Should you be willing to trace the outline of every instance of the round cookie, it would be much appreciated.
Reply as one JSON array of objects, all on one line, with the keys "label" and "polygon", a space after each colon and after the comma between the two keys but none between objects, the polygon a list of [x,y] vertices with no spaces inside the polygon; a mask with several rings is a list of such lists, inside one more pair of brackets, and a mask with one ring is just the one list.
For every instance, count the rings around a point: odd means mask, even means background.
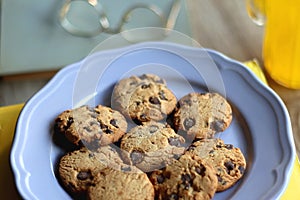
[{"label": "round cookie", "polygon": [[128,200],[132,199],[147,200],[154,200],[154,189],[152,184],[146,174],[140,171],[135,170],[132,168],[130,168],[134,170],[123,171],[115,170],[107,168],[100,173],[98,175],[95,179],[96,184],[92,185],[88,190],[87,194],[89,200],[107,199],[122,200],[126,199]]},{"label": "round cookie", "polygon": [[224,144],[224,141],[220,139],[204,139],[195,142],[191,145],[187,152],[198,156],[213,166],[216,172],[218,179],[218,186],[217,191],[222,191],[227,189],[236,183],[243,175],[245,171],[246,167],[246,161],[243,154],[239,148],[237,148],[230,144]]},{"label": "round cookie", "polygon": [[177,131],[186,133],[189,138],[211,138],[216,133],[224,131],[230,124],[232,120],[232,110],[230,104],[223,97],[216,93],[190,93],[180,99],[174,113],[173,120],[174,126]]},{"label": "round cookie", "polygon": [[108,167],[120,170],[126,169],[127,165],[124,164],[117,151],[112,147],[110,145],[99,148],[97,152],[93,152],[84,147],[81,148],[81,149],[70,152],[61,157],[58,167],[58,174],[63,185],[67,190],[73,193],[82,193],[86,191],[89,186],[94,184],[95,178],[100,171]]},{"label": "round cookie", "polygon": [[159,169],[170,163],[184,153],[185,149],[184,145],[185,141],[183,137],[175,133],[173,129],[166,125],[161,123],[152,121],[135,127],[130,130],[121,140],[120,147],[122,151],[121,155],[125,163],[132,165],[134,165],[143,171],[146,172],[152,171],[156,169]]},{"label": "round cookie", "polygon": [[57,132],[65,135],[67,139],[76,145],[84,145],[89,148],[96,149],[100,146],[106,145],[117,141],[124,135],[127,130],[127,123],[125,117],[121,113],[106,106],[99,105],[94,108],[90,108],[89,106],[84,106],[70,110],[67,110],[63,112],[56,118],[55,123],[55,128]]},{"label": "round cookie", "polygon": [[205,200],[208,199],[212,199],[216,191],[217,185],[217,177],[213,168],[198,157],[193,155],[189,155],[183,154],[178,161],[177,159],[172,165],[168,165],[166,168],[152,172],[150,176],[150,179],[154,186],[156,197],[156,199],[160,200],[169,199],[188,199],[192,200],[197,199]]},{"label": "round cookie", "polygon": [[121,80],[115,85],[113,93],[112,104],[112,108],[121,111],[125,116],[129,117],[138,123],[145,122],[152,120],[158,121],[163,120],[166,116],[172,112],[176,105],[177,101],[175,96],[169,88],[168,90],[165,80],[155,75],[149,74],[145,74],[141,76],[133,76]]}]

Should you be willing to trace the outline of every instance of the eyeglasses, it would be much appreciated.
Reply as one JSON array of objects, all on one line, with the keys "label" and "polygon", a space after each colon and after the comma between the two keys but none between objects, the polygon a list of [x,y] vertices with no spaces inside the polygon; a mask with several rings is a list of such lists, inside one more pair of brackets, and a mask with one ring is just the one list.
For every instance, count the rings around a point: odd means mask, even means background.
[{"label": "eyeglasses", "polygon": [[[98,0],[67,0],[63,5],[60,11],[59,16],[59,20],[61,25],[65,30],[71,34],[76,36],[87,37],[93,37],[98,35],[102,33],[113,34],[117,34],[122,32],[133,28],[137,28],[137,26],[144,27],[157,26],[165,29],[165,34],[167,35],[169,30],[172,30],[174,27],[181,8],[181,0],[173,0],[171,8],[167,18],[161,8],[153,4],[143,3],[137,3],[129,7],[123,14],[116,26],[112,26],[103,6]],[[142,20],[140,19],[147,19],[147,23],[143,22],[139,24],[140,23],[134,23]],[[149,23],[149,19],[153,19],[152,21],[155,21],[156,25],[151,24],[151,20]]]}]

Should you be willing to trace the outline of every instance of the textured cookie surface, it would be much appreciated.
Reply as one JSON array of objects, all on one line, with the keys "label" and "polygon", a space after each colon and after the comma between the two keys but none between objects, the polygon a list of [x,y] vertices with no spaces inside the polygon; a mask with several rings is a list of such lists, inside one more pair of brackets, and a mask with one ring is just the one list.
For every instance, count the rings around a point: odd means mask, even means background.
[{"label": "textured cookie surface", "polygon": [[229,126],[232,120],[232,112],[231,107],[225,98],[216,93],[190,93],[180,99],[178,105],[174,114],[174,125],[176,130],[186,132],[187,136],[191,137],[202,138],[211,138],[215,133],[223,131]]},{"label": "textured cookie surface", "polygon": [[76,145],[80,145],[81,144],[89,148],[95,149],[101,146],[106,145],[112,143],[116,141],[123,136],[127,129],[127,123],[125,117],[121,113],[106,106],[99,105],[94,108],[91,108],[87,106],[84,106],[70,110],[67,110],[63,112],[56,118],[55,123],[56,130],[60,133],[65,135],[67,139]]},{"label": "textured cookie surface", "polygon": [[192,155],[183,155],[179,160],[163,169],[155,171],[150,175],[150,179],[154,186],[156,195],[156,199],[162,200],[167,199],[184,199],[188,200],[201,199],[201,200],[212,199],[216,191],[217,185],[217,177],[213,168],[208,164],[202,161],[199,157]]},{"label": "textured cookie surface", "polygon": [[230,144],[224,144],[224,141],[216,138],[217,139],[205,139],[198,141],[194,142],[190,147],[188,151],[194,155],[198,156],[213,166],[217,174],[218,178],[218,186],[217,191],[222,191],[227,189],[236,183],[243,175],[245,171],[246,167],[246,161],[243,154],[239,148],[237,148]]},{"label": "textured cookie surface", "polygon": [[152,121],[145,124],[137,126],[133,128],[122,138],[120,147],[122,151],[122,155],[125,162],[131,165],[134,165],[146,172],[152,171],[155,169],[160,169],[174,160],[174,158],[178,158],[182,154],[184,153],[185,149],[184,145],[185,141],[183,137],[175,133],[173,129],[164,124],[157,122]]},{"label": "textured cookie surface", "polygon": [[112,108],[121,111],[124,115],[129,117],[138,122],[144,122],[152,120],[158,121],[164,119],[167,115],[171,113],[176,106],[177,100],[175,96],[170,89],[168,89],[166,84],[164,80],[156,75],[149,74],[145,74],[141,76],[132,76],[128,78],[123,79],[117,83],[114,89],[113,93],[112,104]]},{"label": "textured cookie surface", "polygon": [[79,150],[74,151],[68,153],[61,158],[59,164],[58,169],[58,173],[61,181],[64,186],[68,191],[76,193],[81,193],[86,191],[89,186],[94,184],[94,180],[98,173],[105,168],[109,167],[110,168],[119,169],[126,168],[127,165],[124,164],[116,150],[110,146],[104,146],[99,148],[97,152],[93,152],[84,147]]},{"label": "textured cookie surface", "polygon": [[88,189],[88,199],[93,200],[105,199],[124,200],[130,200],[134,199],[145,200],[154,200],[154,189],[152,184],[146,174],[136,170],[130,171],[132,170],[122,171],[110,169],[104,169],[98,176],[95,180],[96,184],[92,186]]}]

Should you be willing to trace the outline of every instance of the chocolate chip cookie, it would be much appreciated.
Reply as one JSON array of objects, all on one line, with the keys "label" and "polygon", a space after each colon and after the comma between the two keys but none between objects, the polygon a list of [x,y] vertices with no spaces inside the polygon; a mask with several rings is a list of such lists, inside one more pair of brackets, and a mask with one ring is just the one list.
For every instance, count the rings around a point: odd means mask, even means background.
[{"label": "chocolate chip cookie", "polygon": [[156,170],[150,175],[150,179],[153,184],[155,189],[156,199],[160,200],[169,199],[188,199],[192,200],[197,199],[205,200],[208,199],[212,199],[216,191],[217,185],[217,177],[213,168],[213,167],[206,163],[201,159],[197,156],[184,154],[175,162],[171,165],[169,165],[161,170]]},{"label": "chocolate chip cookie", "polygon": [[243,154],[240,149],[230,144],[224,144],[224,141],[216,138],[217,139],[205,139],[197,141],[192,144],[187,152],[198,156],[213,166],[216,172],[218,179],[218,186],[217,191],[222,191],[227,189],[236,183],[243,175],[245,171],[246,167],[246,161]]},{"label": "chocolate chip cookie", "polygon": [[125,165],[117,152],[113,147],[109,146],[104,146],[100,148],[95,152],[83,147],[81,149],[70,152],[65,155],[60,159],[58,167],[58,174],[62,184],[68,191],[76,194],[85,192],[89,186],[94,184],[94,180],[97,175],[101,171],[106,168],[112,168],[120,170],[127,168],[127,165]]},{"label": "chocolate chip cookie", "polygon": [[158,121],[163,120],[166,116],[172,112],[176,105],[177,101],[176,97],[172,92],[167,86],[165,80],[155,75],[151,74],[146,74],[139,76],[133,76],[121,80],[115,85],[112,97],[112,108],[121,111],[125,116],[129,117],[138,123],[145,122],[152,120]]},{"label": "chocolate chip cookie", "polygon": [[125,118],[121,113],[106,106],[99,105],[94,108],[87,106],[83,106],[78,108],[67,110],[63,112],[56,118],[55,123],[55,129],[58,134],[64,134],[68,140],[77,145],[83,145],[87,147],[87,148],[96,149],[101,146],[109,144],[118,141],[124,134],[127,130],[127,122]]},{"label": "chocolate chip cookie", "polygon": [[129,200],[133,199],[146,200],[154,200],[154,189],[152,184],[146,174],[140,171],[134,170],[132,166],[126,171],[121,171],[108,168],[102,171],[98,175],[95,179],[95,184],[89,187],[87,194],[88,194],[88,199],[92,200],[107,199],[122,200],[126,199]]},{"label": "chocolate chip cookie", "polygon": [[137,126],[131,129],[121,140],[120,147],[122,151],[122,156],[125,163],[132,165],[134,165],[140,169],[145,172],[153,171],[155,169],[159,169],[170,163],[184,153],[185,149],[184,145],[185,141],[183,137],[175,133],[173,129],[166,125],[161,123],[152,121],[145,124]]},{"label": "chocolate chip cookie", "polygon": [[185,134],[190,138],[209,138],[213,137],[215,133],[221,132],[225,130],[230,124],[232,120],[232,110],[230,105],[225,98],[220,95],[216,93],[190,93],[180,99],[175,110],[173,118],[174,126],[176,130]]}]

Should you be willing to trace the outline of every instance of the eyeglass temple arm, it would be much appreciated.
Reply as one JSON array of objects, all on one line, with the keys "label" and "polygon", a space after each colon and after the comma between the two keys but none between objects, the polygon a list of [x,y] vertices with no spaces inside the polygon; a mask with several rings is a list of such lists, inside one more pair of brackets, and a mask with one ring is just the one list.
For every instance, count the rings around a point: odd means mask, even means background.
[{"label": "eyeglass temple arm", "polygon": [[[132,11],[138,8],[144,8],[148,9],[160,17],[162,24],[166,24],[164,28],[172,30],[172,28],[173,30],[175,25],[181,9],[181,0],[174,0],[167,19],[166,18],[164,14],[158,6],[152,5],[142,3],[136,4],[127,9],[122,18],[116,27],[117,28],[111,28],[109,27],[110,25],[107,17],[102,7],[97,8],[100,14],[100,20],[99,20],[106,33],[117,34],[115,33],[120,33],[124,24],[128,21],[128,17],[129,18]],[[90,1],[94,1],[96,0],[92,0]]]}]

